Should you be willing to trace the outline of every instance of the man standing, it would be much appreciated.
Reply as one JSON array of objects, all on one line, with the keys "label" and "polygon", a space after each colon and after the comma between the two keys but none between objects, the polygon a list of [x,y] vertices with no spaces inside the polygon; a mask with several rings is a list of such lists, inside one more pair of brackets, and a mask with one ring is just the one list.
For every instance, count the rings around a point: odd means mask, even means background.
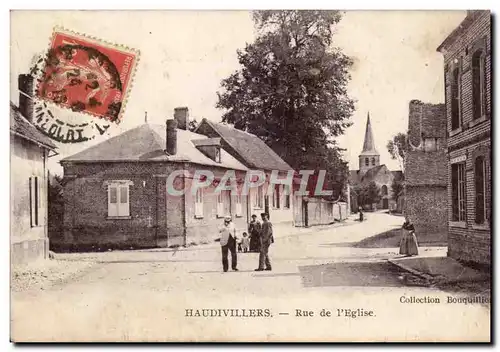
[{"label": "man standing", "polygon": [[236,230],[233,224],[230,216],[226,216],[223,225],[219,229],[220,237],[221,235],[220,241],[222,252],[222,257],[223,271],[226,272],[228,271],[228,251],[232,252],[231,253],[231,258],[232,270],[238,271],[237,266],[237,262],[236,237]]},{"label": "man standing", "polygon": [[274,242],[272,224],[269,220],[267,213],[262,213],[261,216],[263,221],[260,236],[260,248],[259,263],[259,267],[254,271],[261,271],[266,270],[271,271],[272,269],[268,253],[270,245]]},{"label": "man standing", "polygon": [[248,230],[248,231],[250,235],[250,251],[256,251],[254,252],[260,251],[260,239],[261,225],[259,221],[257,219],[257,215],[253,214],[252,216],[252,220],[249,225]]}]

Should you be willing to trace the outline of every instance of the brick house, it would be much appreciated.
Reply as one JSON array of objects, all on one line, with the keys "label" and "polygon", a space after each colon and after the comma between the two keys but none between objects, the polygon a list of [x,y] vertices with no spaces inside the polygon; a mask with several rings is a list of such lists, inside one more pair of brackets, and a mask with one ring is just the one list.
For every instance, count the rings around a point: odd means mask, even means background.
[{"label": "brick house", "polygon": [[448,255],[459,260],[490,265],[491,258],[491,129],[491,15],[489,11],[467,11],[467,15],[461,23],[444,41],[437,49],[444,57],[445,93],[447,123],[448,205]]},{"label": "brick house", "polygon": [[372,209],[396,209],[397,205],[392,194],[392,182],[395,180],[399,181],[403,180],[403,172],[398,170],[394,171],[389,170],[385,164],[380,164],[380,155],[376,148],[369,114],[368,112],[367,118],[363,148],[359,156],[359,170],[350,170],[349,176],[350,198],[350,203],[351,211],[357,212],[359,205],[358,206],[357,196],[353,188],[357,185],[362,184],[367,184],[374,181],[380,190],[380,201],[369,206]]},{"label": "brick house", "polygon": [[48,180],[49,174],[47,166],[49,156],[54,155],[56,148],[55,144],[47,137],[40,132],[36,128],[30,121],[33,116],[32,105],[28,97],[21,94],[18,109],[11,101],[10,106],[10,211],[10,234],[11,264],[26,264],[35,260],[48,258],[49,243],[47,223],[48,213]]},{"label": "brick house", "polygon": [[405,211],[415,225],[417,236],[439,241],[446,242],[448,229],[447,220],[447,170],[446,139],[446,104],[426,104],[413,99],[409,104],[409,122],[408,133],[409,147],[406,155],[405,166],[405,194],[406,204]]},{"label": "brick house", "polygon": [[270,219],[274,225],[294,225],[294,208],[297,213],[297,202],[294,202],[292,192],[286,185],[280,184],[274,185],[272,194],[269,194],[268,189],[271,179],[270,179],[272,171],[276,169],[279,178],[286,178],[292,167],[289,165],[257,136],[220,123],[215,123],[203,118],[196,132],[212,138],[220,138],[222,146],[234,157],[249,169],[263,171],[266,175],[266,181],[262,186],[250,190],[249,197],[250,197],[249,218],[253,213],[258,215],[262,212],[266,212],[270,215]]},{"label": "brick house", "polygon": [[[227,152],[222,146],[219,138],[211,138],[188,131],[187,109],[176,109],[173,120],[168,120],[166,126],[146,123],[60,161],[64,171],[64,233],[60,238],[52,240],[61,248],[72,249],[118,247],[118,248],[159,247],[211,242],[218,237],[217,227],[221,224],[224,216],[231,215],[239,232],[245,230],[248,222],[247,207],[247,197],[231,194],[228,190],[215,195],[214,190],[226,171],[233,170],[239,181],[238,187],[242,187],[242,181],[247,168]],[[196,170],[210,170],[216,176],[212,185],[193,194],[190,186]],[[174,178],[173,186],[176,191],[186,190],[182,195],[167,191],[168,178],[173,172],[187,170],[187,175]]]}]

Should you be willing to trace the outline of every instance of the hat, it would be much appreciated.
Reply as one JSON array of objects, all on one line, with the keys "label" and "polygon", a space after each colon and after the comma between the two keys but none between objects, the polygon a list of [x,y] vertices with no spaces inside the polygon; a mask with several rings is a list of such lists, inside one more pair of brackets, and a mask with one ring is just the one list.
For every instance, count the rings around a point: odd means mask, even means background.
[{"label": "hat", "polygon": [[258,217],[256,216],[258,215],[254,214],[250,217],[254,218],[252,217]]},{"label": "hat", "polygon": [[225,219],[225,221],[231,221],[232,220],[231,216],[226,216]]}]

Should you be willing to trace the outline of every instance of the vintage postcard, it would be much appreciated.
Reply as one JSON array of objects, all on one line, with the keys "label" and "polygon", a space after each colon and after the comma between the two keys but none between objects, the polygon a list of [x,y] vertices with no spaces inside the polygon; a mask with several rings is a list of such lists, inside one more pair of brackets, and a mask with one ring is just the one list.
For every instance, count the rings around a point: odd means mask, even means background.
[{"label": "vintage postcard", "polygon": [[492,179],[491,140],[492,100],[492,15],[488,10],[412,11],[279,10],[231,11],[42,11],[18,10],[10,12],[10,232],[11,342],[491,342]]}]

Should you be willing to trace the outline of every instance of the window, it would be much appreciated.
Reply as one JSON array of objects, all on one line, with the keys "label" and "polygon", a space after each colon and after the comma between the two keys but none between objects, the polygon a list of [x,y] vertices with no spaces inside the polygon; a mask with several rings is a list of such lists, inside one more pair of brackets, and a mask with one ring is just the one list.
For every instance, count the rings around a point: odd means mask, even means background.
[{"label": "window", "polygon": [[452,221],[465,221],[465,163],[456,163],[451,165],[452,189]]},{"label": "window", "polygon": [[451,129],[454,130],[459,128],[461,123],[460,120],[460,85],[461,83],[459,66],[452,70],[451,96]]},{"label": "window", "polygon": [[279,184],[275,184],[274,186],[273,199],[272,204],[273,208],[278,209],[280,208],[280,186]]},{"label": "window", "polygon": [[388,187],[385,185],[384,184],[381,188],[382,194],[382,196],[384,196],[388,195]]},{"label": "window", "polygon": [[365,166],[369,166],[369,158],[365,158]]},{"label": "window", "polygon": [[39,177],[34,176],[29,178],[29,190],[30,212],[30,221],[31,227],[33,227],[41,225],[39,215],[40,217],[40,190]]},{"label": "window", "polygon": [[198,218],[202,218],[203,216],[203,190],[202,188],[198,188],[195,197],[195,217]]},{"label": "window", "polygon": [[263,208],[263,204],[262,206],[263,200],[263,186],[259,186],[258,188],[254,190],[254,197],[253,202],[254,208],[258,208],[259,209]]},{"label": "window", "polygon": [[372,166],[375,166],[376,162],[374,157],[373,156],[371,160],[372,162]]},{"label": "window", "polygon": [[290,196],[291,198],[290,191],[290,187],[289,185],[285,185],[284,192],[284,207],[285,209],[289,209],[290,207]]},{"label": "window", "polygon": [[230,215],[230,198],[229,196],[230,194],[228,190],[222,190],[217,196],[217,216],[219,217],[223,217],[227,215]]},{"label": "window", "polygon": [[485,160],[484,156],[480,156],[475,159],[474,167],[475,185],[475,222],[478,224],[483,224],[485,221],[485,210],[486,208],[485,199],[486,201],[485,192],[486,187],[485,182]]},{"label": "window", "polygon": [[130,209],[129,188],[132,183],[131,181],[111,181],[107,183],[108,189],[108,217],[130,217]]},{"label": "window", "polygon": [[432,152],[437,150],[437,139],[435,138],[425,138],[424,141],[424,151],[428,152]]},{"label": "window", "polygon": [[235,206],[236,204],[235,211],[235,215],[238,216],[242,216],[242,196],[239,194],[238,193],[235,197]]},{"label": "window", "polygon": [[477,119],[480,118],[486,114],[486,57],[483,50],[478,50],[473,54],[472,61],[472,84],[473,106],[473,119]]}]

